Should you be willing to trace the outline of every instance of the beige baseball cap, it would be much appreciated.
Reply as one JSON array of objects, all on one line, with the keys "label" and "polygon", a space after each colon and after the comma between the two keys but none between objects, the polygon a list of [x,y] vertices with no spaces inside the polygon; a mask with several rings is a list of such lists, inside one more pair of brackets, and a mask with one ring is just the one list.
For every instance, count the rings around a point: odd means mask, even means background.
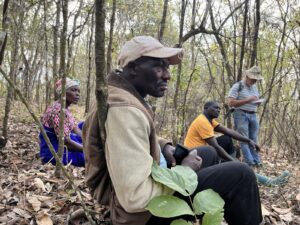
[{"label": "beige baseball cap", "polygon": [[150,57],[167,59],[170,65],[174,65],[180,63],[183,57],[183,48],[172,48],[163,46],[158,40],[152,37],[148,36],[138,36],[125,43],[121,49],[120,53],[118,57],[118,63],[122,69],[130,62],[135,60],[143,56],[147,56]]},{"label": "beige baseball cap", "polygon": [[263,78],[261,74],[261,69],[260,71],[259,67],[255,66],[251,67],[250,69],[246,70],[243,72],[245,76],[246,76],[251,79],[260,80],[264,79]]}]

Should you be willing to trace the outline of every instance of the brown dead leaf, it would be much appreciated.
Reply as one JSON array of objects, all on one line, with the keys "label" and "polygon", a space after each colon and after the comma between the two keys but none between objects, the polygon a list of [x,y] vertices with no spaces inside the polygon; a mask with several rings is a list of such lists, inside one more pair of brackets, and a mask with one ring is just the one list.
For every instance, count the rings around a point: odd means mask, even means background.
[{"label": "brown dead leaf", "polygon": [[31,204],[32,208],[36,211],[39,211],[41,206],[41,202],[39,201],[37,197],[27,195],[26,197],[27,201]]},{"label": "brown dead leaf", "polygon": [[263,217],[264,216],[270,216],[271,214],[262,203],[261,205],[261,209]]},{"label": "brown dead leaf", "polygon": [[34,180],[34,184],[37,188],[43,190],[41,191],[46,191],[45,185],[44,185],[43,181],[39,178],[35,178]]},{"label": "brown dead leaf", "polygon": [[272,206],[271,205],[272,209],[280,215],[283,215],[288,213],[291,212],[292,208],[285,208],[285,209],[277,207],[273,205]]},{"label": "brown dead leaf", "polygon": [[53,225],[53,222],[50,216],[47,212],[43,211],[41,211],[41,213],[40,211],[36,217],[36,219],[37,225]]},{"label": "brown dead leaf", "polygon": [[23,217],[27,219],[30,219],[32,217],[31,214],[30,216],[28,212],[22,209],[18,208],[14,208],[13,211],[14,213],[18,214],[18,215]]},{"label": "brown dead leaf", "polygon": [[296,200],[300,202],[300,193],[298,193],[296,197]]},{"label": "brown dead leaf", "polygon": [[290,211],[289,213],[283,215],[279,215],[280,218],[285,221],[289,223],[293,221],[293,215]]}]

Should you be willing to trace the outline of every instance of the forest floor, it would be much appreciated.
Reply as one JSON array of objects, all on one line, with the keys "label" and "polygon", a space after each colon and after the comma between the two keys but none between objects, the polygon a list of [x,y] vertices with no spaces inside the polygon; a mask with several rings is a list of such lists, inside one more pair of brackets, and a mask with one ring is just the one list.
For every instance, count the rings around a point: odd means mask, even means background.
[{"label": "forest floor", "polygon": [[[39,157],[38,136],[38,128],[31,118],[22,104],[18,102],[14,102],[14,106],[10,115],[9,126],[9,140],[4,149],[0,149],[0,224],[18,225],[27,224],[49,225],[54,224],[88,224],[82,213],[80,200],[66,179],[59,179],[54,176],[54,167],[50,164],[45,165],[41,164]],[[264,219],[263,224],[286,225],[293,225],[300,224],[300,173],[299,162],[289,162],[271,148],[267,152],[264,146],[262,154],[264,165],[259,172],[269,176],[276,176],[286,169],[290,171],[291,175],[287,184],[273,187],[259,186],[260,190]],[[83,196],[83,201],[90,210],[91,214],[98,224],[105,224],[103,218],[107,213],[107,209],[93,201],[84,182],[84,168],[76,168],[68,165],[67,169],[75,177],[75,182],[78,186]],[[0,113],[0,124],[2,125],[4,106]],[[0,99],[0,105],[4,105],[4,101]]]}]

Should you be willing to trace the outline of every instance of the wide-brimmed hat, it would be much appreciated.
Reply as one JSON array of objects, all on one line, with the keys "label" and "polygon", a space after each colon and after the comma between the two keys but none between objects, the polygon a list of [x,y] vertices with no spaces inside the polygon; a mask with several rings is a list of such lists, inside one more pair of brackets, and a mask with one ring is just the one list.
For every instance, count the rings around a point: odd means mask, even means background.
[{"label": "wide-brimmed hat", "polygon": [[254,66],[249,69],[244,71],[243,74],[249,78],[252,79],[258,80],[262,80],[263,78],[261,74],[261,70],[258,68],[260,67]]},{"label": "wide-brimmed hat", "polygon": [[166,47],[160,43],[157,39],[149,36],[137,36],[132,39],[124,44],[124,45],[121,49],[120,53],[118,57],[118,64],[123,68],[129,63],[143,56],[166,59],[168,60],[170,65],[180,64],[183,56],[183,48],[176,48]]}]

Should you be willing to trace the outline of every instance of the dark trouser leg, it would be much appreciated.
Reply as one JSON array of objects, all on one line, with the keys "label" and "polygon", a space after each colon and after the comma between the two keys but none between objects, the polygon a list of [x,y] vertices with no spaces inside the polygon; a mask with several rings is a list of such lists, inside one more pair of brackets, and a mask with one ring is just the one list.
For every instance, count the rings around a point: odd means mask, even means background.
[{"label": "dark trouser leg", "polygon": [[197,155],[201,157],[202,159],[202,164],[201,169],[214,165],[218,164],[219,159],[218,155],[216,151],[213,147],[209,146],[201,146],[196,148],[197,150]]},{"label": "dark trouser leg", "polygon": [[235,152],[235,151],[232,139],[230,136],[226,135],[222,135],[216,138],[219,145],[229,154],[231,154]]},{"label": "dark trouser leg", "polygon": [[[210,188],[219,193],[225,202],[225,219],[229,225],[259,225],[262,219],[258,187],[256,183],[256,178],[252,170],[245,164],[237,162],[228,162],[201,169],[197,172],[198,176],[198,186],[194,194],[196,194],[201,191]],[[152,218],[155,220],[150,220],[147,225],[162,224],[171,224],[169,223],[175,219]],[[176,195],[183,199],[188,200],[188,199],[177,194]]]},{"label": "dark trouser leg", "polygon": [[221,164],[203,169],[198,172],[198,187],[195,193],[206,189],[211,188],[222,196],[225,202],[225,218],[229,225],[258,225],[262,220],[259,193],[254,172],[252,171],[250,167],[243,163],[235,162],[226,162]]}]

